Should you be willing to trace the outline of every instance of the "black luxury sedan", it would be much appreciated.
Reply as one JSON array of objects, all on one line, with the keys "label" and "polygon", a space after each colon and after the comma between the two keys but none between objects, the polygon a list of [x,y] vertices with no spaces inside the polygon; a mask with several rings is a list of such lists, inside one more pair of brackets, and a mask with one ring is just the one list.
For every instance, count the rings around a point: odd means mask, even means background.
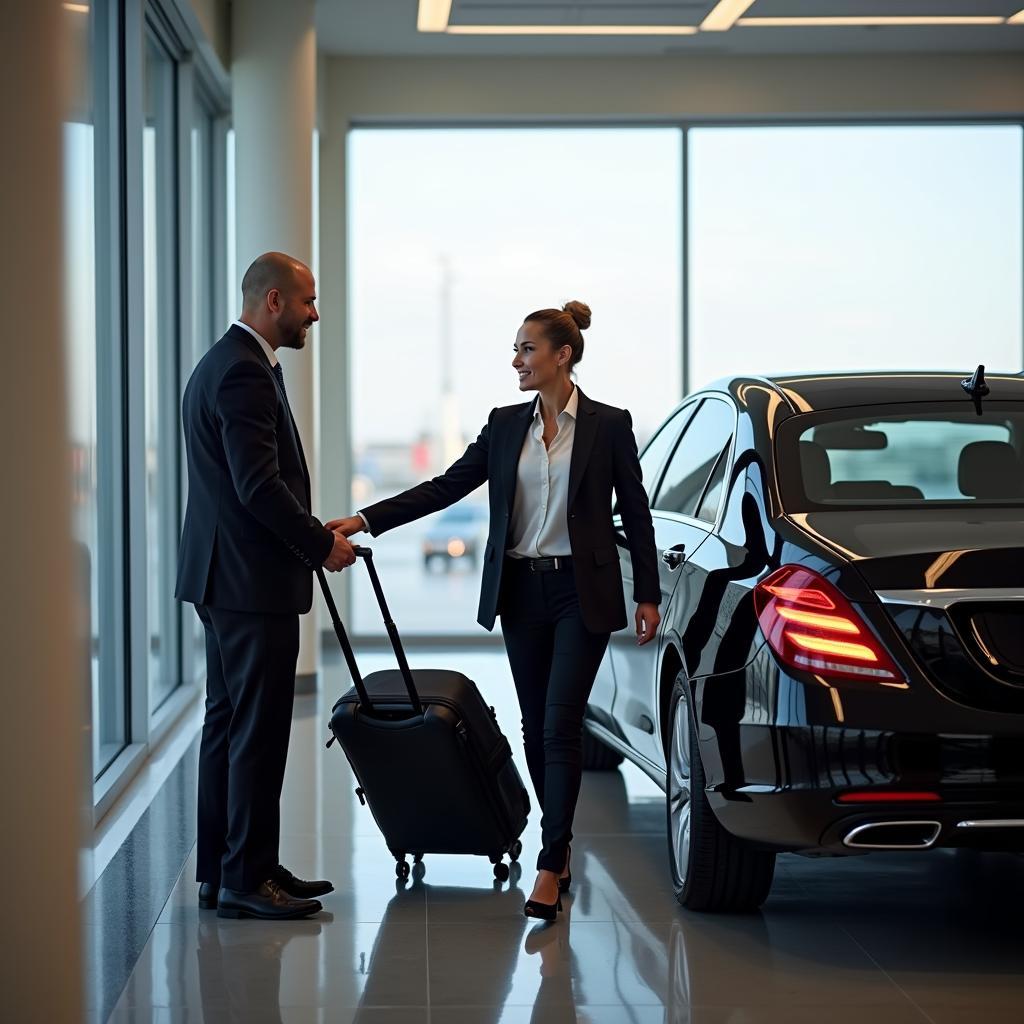
[{"label": "black luxury sedan", "polygon": [[[956,846],[1024,851],[1024,376],[984,374],[981,368],[970,378],[948,373],[873,373],[726,379],[690,396],[669,417],[640,455],[660,556],[663,625],[658,642],[638,648],[630,629],[613,635],[586,711],[585,767],[610,770],[627,757],[665,788],[670,869],[679,902],[694,910],[756,909],[769,894],[778,850],[829,856]],[[620,561],[627,600],[632,596],[631,565],[623,540]]]}]

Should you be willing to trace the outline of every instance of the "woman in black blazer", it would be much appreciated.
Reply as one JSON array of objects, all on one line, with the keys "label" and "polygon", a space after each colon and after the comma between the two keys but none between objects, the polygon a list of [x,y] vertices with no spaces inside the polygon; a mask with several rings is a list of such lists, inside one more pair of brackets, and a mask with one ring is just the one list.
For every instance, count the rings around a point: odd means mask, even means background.
[{"label": "woman in black blazer", "polygon": [[444,474],[360,511],[359,515],[327,524],[350,536],[366,527],[375,536],[450,505],[488,481],[490,511],[489,536],[485,550],[478,621],[490,631],[498,614],[520,705],[528,769],[542,810],[543,847],[537,862],[538,876],[525,914],[552,920],[571,879],[569,860],[572,822],[581,782],[583,714],[611,632],[624,628],[627,619],[611,512],[614,489],[632,557],[637,643],[653,640],[660,620],[658,606],[661,596],[652,523],[628,411],[591,401],[573,384],[570,374],[583,355],[583,331],[590,325],[590,310],[584,303],[570,302],[562,310],[546,309],[528,315],[516,336],[513,364],[522,392],[537,391],[538,398],[528,403],[494,409],[479,436]]}]

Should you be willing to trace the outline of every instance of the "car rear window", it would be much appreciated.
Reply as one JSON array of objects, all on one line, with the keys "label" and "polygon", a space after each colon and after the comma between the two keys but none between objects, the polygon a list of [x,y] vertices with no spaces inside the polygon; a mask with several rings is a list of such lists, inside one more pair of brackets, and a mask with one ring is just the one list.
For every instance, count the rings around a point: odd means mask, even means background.
[{"label": "car rear window", "polygon": [[940,504],[1007,504],[1024,506],[1024,403],[984,402],[980,416],[967,402],[943,407],[931,404],[893,409],[843,409],[797,416],[786,422],[777,439],[777,458],[785,508],[790,512],[827,507],[901,507]]}]

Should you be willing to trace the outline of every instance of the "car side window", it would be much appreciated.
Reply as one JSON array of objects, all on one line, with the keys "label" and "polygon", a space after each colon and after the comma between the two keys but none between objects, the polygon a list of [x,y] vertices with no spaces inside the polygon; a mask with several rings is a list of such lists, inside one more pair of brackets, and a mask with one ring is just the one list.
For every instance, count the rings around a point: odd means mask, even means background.
[{"label": "car side window", "polygon": [[652,505],[658,510],[696,517],[697,507],[720,454],[730,440],[734,426],[734,414],[727,402],[715,399],[705,399],[690,422],[671,457]]},{"label": "car side window", "polygon": [[729,462],[728,455],[729,442],[727,442],[721,453],[699,506],[696,518],[713,525],[716,523],[721,502],[725,480]]},{"label": "car side window", "polygon": [[640,463],[644,487],[647,492],[649,503],[653,498],[654,491],[659,479],[661,470],[669,453],[676,442],[682,428],[693,413],[697,403],[692,403],[678,410],[657,432],[640,457]]}]

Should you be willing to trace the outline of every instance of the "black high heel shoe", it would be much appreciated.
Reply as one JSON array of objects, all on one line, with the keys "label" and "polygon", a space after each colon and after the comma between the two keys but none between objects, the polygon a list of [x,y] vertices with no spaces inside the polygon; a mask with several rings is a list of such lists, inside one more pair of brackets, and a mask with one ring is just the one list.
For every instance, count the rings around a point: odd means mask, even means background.
[{"label": "black high heel shoe", "polygon": [[548,921],[552,921],[556,919],[557,913],[562,910],[562,904],[560,896],[555,904],[548,904],[540,901],[532,900],[527,900],[524,906],[524,915],[528,918],[533,918]]},{"label": "black high heel shoe", "polygon": [[[560,877],[558,881],[558,888],[560,893],[568,893],[571,885],[572,877],[571,869],[565,877]],[[567,850],[566,868],[569,868],[571,857],[571,844]]]}]

